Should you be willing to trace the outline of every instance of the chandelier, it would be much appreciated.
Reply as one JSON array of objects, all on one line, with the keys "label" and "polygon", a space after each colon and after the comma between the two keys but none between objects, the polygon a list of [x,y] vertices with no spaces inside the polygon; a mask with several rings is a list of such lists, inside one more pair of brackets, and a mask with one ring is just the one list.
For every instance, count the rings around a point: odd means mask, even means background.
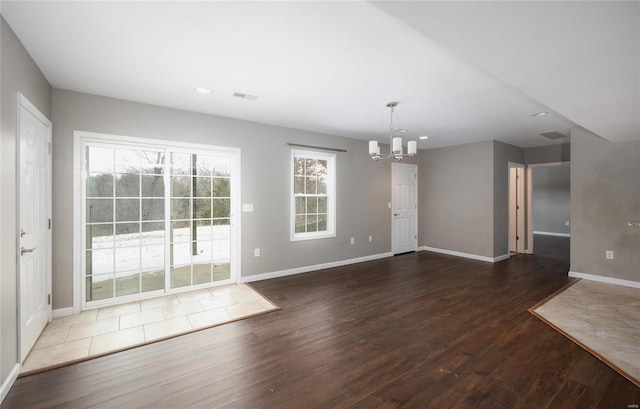
[{"label": "chandelier", "polygon": [[390,158],[396,161],[401,161],[406,156],[414,156],[417,152],[417,141],[408,141],[407,146],[407,153],[403,155],[402,141],[402,137],[394,137],[393,116],[394,109],[398,103],[396,102],[389,102],[386,106],[390,108],[390,125],[389,129],[390,137],[390,154],[380,154],[380,148],[376,140],[369,141],[369,154],[374,161]]}]

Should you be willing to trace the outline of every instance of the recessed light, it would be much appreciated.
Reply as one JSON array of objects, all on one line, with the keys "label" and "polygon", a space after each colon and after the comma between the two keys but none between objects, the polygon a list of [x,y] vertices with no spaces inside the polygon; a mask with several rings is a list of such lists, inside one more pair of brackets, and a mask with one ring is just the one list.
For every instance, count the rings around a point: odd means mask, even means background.
[{"label": "recessed light", "polygon": [[532,116],[530,117],[537,117],[544,116],[548,114],[548,112],[544,111],[540,111],[542,112],[538,112],[530,115]]},{"label": "recessed light", "polygon": [[208,88],[204,87],[196,87],[195,90],[197,93],[204,94],[211,94],[212,92],[212,90]]},{"label": "recessed light", "polygon": [[397,132],[402,133],[408,133],[409,131],[407,129],[399,128],[394,130]]},{"label": "recessed light", "polygon": [[251,95],[243,93],[238,92],[234,92],[232,95],[232,96],[240,98],[249,100],[254,101],[258,99],[258,96]]},{"label": "recessed light", "polygon": [[420,136],[419,139],[424,140],[428,139],[429,137],[425,135],[424,136]]}]

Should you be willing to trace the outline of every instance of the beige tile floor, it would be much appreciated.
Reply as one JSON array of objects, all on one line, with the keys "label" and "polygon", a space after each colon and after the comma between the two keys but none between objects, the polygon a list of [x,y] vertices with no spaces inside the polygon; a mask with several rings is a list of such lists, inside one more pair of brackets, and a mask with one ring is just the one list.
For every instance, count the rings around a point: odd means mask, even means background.
[{"label": "beige tile floor", "polygon": [[585,280],[581,280],[534,310],[534,312],[585,346],[601,355],[610,362],[635,380],[636,385],[640,383],[640,289]]},{"label": "beige tile floor", "polygon": [[79,314],[55,319],[49,323],[31,351],[22,368],[23,373],[35,371],[73,361],[79,360],[195,330],[239,319],[280,308],[245,284],[230,285],[166,296],[114,306],[85,311]]}]

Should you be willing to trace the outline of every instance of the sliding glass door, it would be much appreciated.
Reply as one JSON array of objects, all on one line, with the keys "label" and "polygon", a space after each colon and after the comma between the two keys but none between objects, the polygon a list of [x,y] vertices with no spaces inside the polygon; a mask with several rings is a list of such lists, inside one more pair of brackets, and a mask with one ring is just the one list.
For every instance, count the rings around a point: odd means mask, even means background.
[{"label": "sliding glass door", "polygon": [[121,144],[84,140],[83,145],[83,173],[85,182],[82,190],[84,239],[83,255],[84,301],[86,306],[110,304],[162,294],[232,282],[235,278],[232,266],[232,240],[234,235],[231,218],[233,177],[232,172],[234,156],[229,152]]}]

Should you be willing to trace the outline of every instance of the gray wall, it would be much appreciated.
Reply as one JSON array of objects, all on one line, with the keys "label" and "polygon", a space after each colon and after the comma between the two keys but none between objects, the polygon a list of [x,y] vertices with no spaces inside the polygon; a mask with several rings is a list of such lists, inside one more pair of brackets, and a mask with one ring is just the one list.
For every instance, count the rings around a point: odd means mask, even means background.
[{"label": "gray wall", "polygon": [[[640,140],[620,143],[611,143],[581,128],[573,128],[571,135],[571,271],[640,282],[640,228],[627,226],[627,222],[634,219],[640,219]],[[605,250],[614,250],[615,260],[605,260]]]},{"label": "gray wall", "polygon": [[17,271],[16,258],[16,211],[17,199],[15,194],[16,190],[16,121],[17,91],[21,92],[30,101],[47,117],[51,118],[51,87],[4,19],[0,17],[1,43],[1,77],[0,81],[1,99],[1,158],[0,162],[1,168],[0,191],[2,191],[0,221],[0,241],[1,261],[0,271],[1,309],[0,326],[1,330],[0,383],[4,381],[13,367],[18,362],[17,347],[16,293],[17,289],[16,275]]},{"label": "gray wall", "polygon": [[[391,200],[390,161],[374,162],[369,158],[367,142],[207,115],[56,89],[53,94],[53,176],[54,180],[53,213],[54,222],[53,239],[53,309],[72,306],[73,267],[72,228],[73,131],[78,130],[146,138],[181,141],[241,148],[242,166],[242,203],[254,203],[254,213],[242,213],[242,244],[241,267],[243,276],[247,276],[383,253],[391,251],[391,218],[387,203]],[[347,149],[347,153],[337,153],[337,238],[289,242],[289,195],[290,149],[284,144],[290,142]],[[261,257],[254,258],[254,248],[261,248]],[[348,244],[351,237],[355,238],[355,245]],[[368,235],[373,235],[373,242],[368,242]]]},{"label": "gray wall", "polygon": [[551,163],[558,162],[566,162],[570,161],[571,153],[570,143],[565,143],[563,144],[546,146],[529,148],[524,149],[525,161],[526,164]]},{"label": "gray wall", "polygon": [[493,234],[494,238],[493,249],[493,256],[496,257],[509,254],[509,162],[524,164],[524,149],[497,141],[494,141],[493,170],[493,210],[494,214],[493,219]]},{"label": "gray wall", "polygon": [[419,165],[419,245],[489,257],[494,256],[493,241],[493,153],[494,145],[493,141],[480,142],[434,149],[424,151]]},{"label": "gray wall", "polygon": [[570,211],[571,207],[570,198],[570,167],[568,163],[560,166],[554,166],[536,167],[532,168],[532,201],[533,231],[570,234],[570,226],[566,226],[565,222],[570,220]]}]

